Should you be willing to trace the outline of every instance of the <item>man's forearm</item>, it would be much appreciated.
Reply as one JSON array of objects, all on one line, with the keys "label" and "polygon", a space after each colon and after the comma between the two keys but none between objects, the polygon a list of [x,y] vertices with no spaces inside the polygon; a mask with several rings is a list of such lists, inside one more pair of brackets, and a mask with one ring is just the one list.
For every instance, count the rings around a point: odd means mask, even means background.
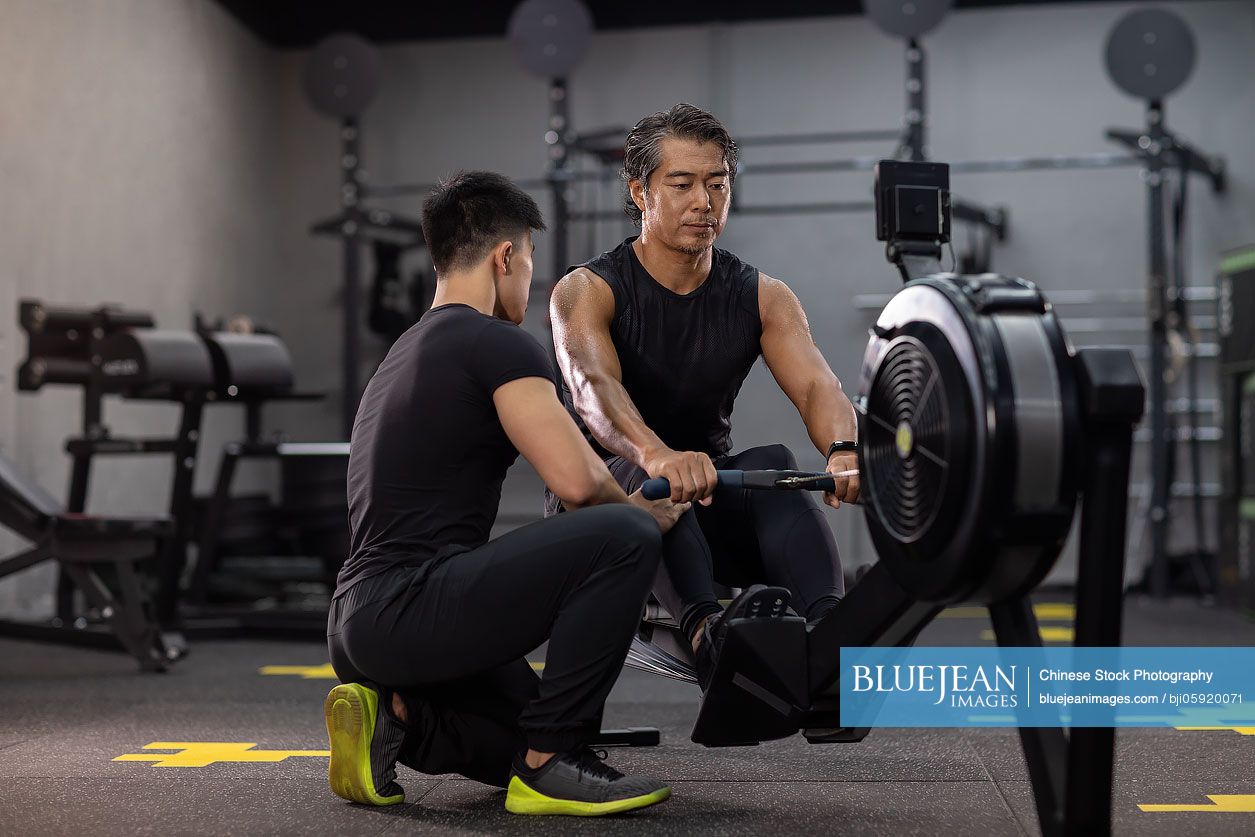
[{"label": "man's forearm", "polygon": [[811,439],[817,450],[826,455],[832,442],[844,440],[857,441],[857,419],[853,405],[840,386],[827,384],[814,386],[801,411],[801,416]]},{"label": "man's forearm", "polygon": [[607,450],[642,467],[647,457],[666,447],[645,422],[621,382],[608,377],[595,380],[585,380],[580,388],[572,393],[576,408],[592,435]]}]

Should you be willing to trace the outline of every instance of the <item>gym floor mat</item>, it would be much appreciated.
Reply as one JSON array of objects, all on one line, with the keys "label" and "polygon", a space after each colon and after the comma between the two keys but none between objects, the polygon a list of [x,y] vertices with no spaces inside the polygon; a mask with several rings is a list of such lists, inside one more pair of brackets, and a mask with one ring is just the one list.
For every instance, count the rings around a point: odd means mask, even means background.
[{"label": "gym floor mat", "polygon": [[[626,669],[607,703],[606,727],[657,726],[662,732],[661,747],[612,750],[611,764],[672,781],[675,793],[668,803],[638,814],[593,823],[516,818],[504,813],[502,792],[466,780],[398,771],[408,802],[394,808],[373,811],[344,803],[326,788],[325,736],[320,703],[334,681],[325,677],[325,652],[320,644],[264,641],[204,641],[166,675],[142,675],[127,656],[0,639],[0,780],[0,833],[29,835],[136,834],[643,834],[676,835],[727,834],[1036,834],[1038,825],[1015,730],[875,730],[861,744],[814,746],[797,737],[749,748],[705,749],[687,741],[696,708],[695,687]],[[1255,793],[1255,737],[1231,730],[1119,730],[1113,814],[1116,834],[1247,834],[1255,832],[1255,814],[1225,810]],[[1160,603],[1131,599],[1126,609],[1126,644],[1254,645],[1255,625],[1236,614],[1178,602]],[[921,636],[921,644],[978,644],[989,619],[969,614],[935,621]],[[203,766],[160,766],[153,759],[205,744]],[[1040,601],[1055,604],[1060,625],[1067,625],[1063,599],[1052,593]],[[271,666],[295,667],[285,676],[261,673]]]}]

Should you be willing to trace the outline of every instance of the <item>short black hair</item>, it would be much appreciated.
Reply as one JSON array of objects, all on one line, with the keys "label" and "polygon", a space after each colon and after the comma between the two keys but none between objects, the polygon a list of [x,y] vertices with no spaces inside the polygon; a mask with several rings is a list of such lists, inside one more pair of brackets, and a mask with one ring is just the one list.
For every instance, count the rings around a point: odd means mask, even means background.
[{"label": "short black hair", "polygon": [[[729,184],[734,180],[738,163],[738,149],[736,143],[725,126],[713,115],[691,104],[679,103],[667,111],[654,113],[641,119],[629,132],[624,145],[624,164],[621,175],[626,186],[632,180],[638,180],[647,186],[649,177],[661,164],[661,144],[664,139],[671,137],[718,145],[729,171]],[[633,200],[629,189],[625,196],[624,211],[633,221],[639,223],[643,214]]]},{"label": "short black hair", "polygon": [[516,238],[528,230],[545,230],[543,215],[533,198],[503,175],[485,171],[463,171],[441,181],[424,201],[422,212],[422,230],[438,277],[452,270],[468,268],[481,261],[499,241]]}]

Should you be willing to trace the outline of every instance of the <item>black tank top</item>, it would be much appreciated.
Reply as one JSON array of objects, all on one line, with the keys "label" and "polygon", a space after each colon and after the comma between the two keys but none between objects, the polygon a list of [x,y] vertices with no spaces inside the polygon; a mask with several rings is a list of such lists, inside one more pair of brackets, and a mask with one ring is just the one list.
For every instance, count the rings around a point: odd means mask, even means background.
[{"label": "black tank top", "polygon": [[[674,451],[701,451],[713,456],[727,453],[732,448],[730,418],[736,396],[760,352],[761,322],[758,305],[759,271],[724,250],[714,249],[710,274],[703,284],[687,295],[676,294],[659,284],[640,263],[629,240],[583,265],[603,279],[614,293],[615,309],[609,332],[621,363],[623,385],[648,426]],[[613,455],[598,444],[575,411],[569,389],[563,381],[563,399],[593,448],[606,459]]]}]

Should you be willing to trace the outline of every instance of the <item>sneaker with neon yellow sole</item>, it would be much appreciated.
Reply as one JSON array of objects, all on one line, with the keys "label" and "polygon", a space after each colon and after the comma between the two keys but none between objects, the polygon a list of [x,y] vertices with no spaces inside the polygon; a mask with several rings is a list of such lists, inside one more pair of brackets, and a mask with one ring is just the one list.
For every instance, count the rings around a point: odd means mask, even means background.
[{"label": "sneaker with neon yellow sole", "polygon": [[328,771],[329,784],[334,793],[348,801],[375,806],[395,805],[404,801],[404,791],[395,781],[396,765],[406,730],[386,710],[380,699],[380,692],[366,684],[350,683],[336,686],[328,693],[324,708],[331,753]]},{"label": "sneaker with neon yellow sole", "polygon": [[643,777],[629,777],[603,762],[604,752],[599,755],[586,747],[579,750],[554,755],[542,766],[533,770],[527,767],[521,756],[516,756],[509,783],[505,803],[506,810],[514,814],[543,815],[597,816],[627,812],[658,804],[669,798],[672,789],[663,782]]}]

